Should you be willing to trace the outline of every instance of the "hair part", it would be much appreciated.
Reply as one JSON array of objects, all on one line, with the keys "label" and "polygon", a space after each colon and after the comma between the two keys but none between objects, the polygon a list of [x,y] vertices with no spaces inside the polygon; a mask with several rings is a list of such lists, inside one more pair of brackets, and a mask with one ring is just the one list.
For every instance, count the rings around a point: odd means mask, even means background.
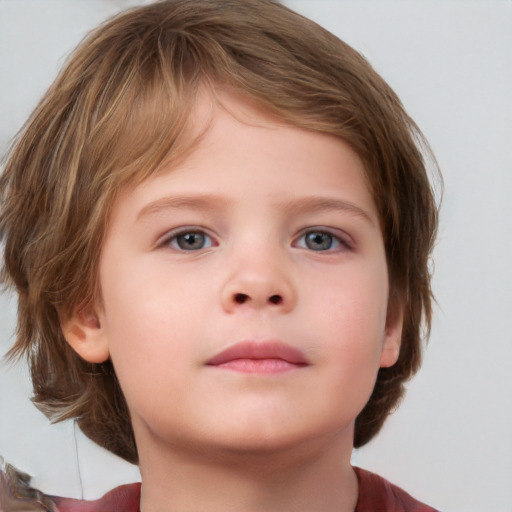
[{"label": "hair part", "polygon": [[99,259],[112,205],[119,191],[142,181],[157,171],[164,162],[180,159],[193,148],[194,140],[189,122],[197,96],[205,88],[214,94],[218,87],[238,94],[292,125],[337,136],[349,143],[365,164],[368,184],[379,212],[390,278],[390,307],[403,308],[404,322],[401,351],[395,366],[380,369],[372,396],[356,420],[354,446],[363,446],[377,433],[404,393],[404,383],[420,368],[422,327],[427,335],[433,310],[428,263],[437,228],[437,209],[420,146],[429,147],[392,90],[360,54],[321,27],[272,0],[166,0],[131,10],[101,25],[79,45],[18,136],[0,178],[0,238],[5,246],[1,282],[17,291],[19,299],[17,338],[10,357],[27,356],[30,362],[35,402],[54,422],[74,417],[88,437],[132,463],[138,460],[128,409],[110,361],[98,365],[85,362],[72,350],[63,337],[59,322],[81,307],[102,302],[98,278]]}]

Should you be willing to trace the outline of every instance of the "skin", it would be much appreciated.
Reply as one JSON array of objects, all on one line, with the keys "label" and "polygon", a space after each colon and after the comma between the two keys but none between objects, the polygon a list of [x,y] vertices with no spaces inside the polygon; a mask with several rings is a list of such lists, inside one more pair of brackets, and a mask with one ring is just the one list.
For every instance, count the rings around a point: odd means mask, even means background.
[{"label": "skin", "polygon": [[[394,365],[399,354],[402,314],[388,311],[388,276],[383,241],[375,205],[366,184],[363,164],[354,151],[339,138],[288,126],[237,97],[223,95],[221,103],[206,96],[199,99],[194,125],[204,132],[197,146],[181,164],[167,167],[138,186],[123,191],[115,204],[101,257],[99,276],[103,299],[102,308],[79,312],[62,326],[67,340],[84,359],[97,362],[111,357],[130,410],[139,453],[143,483],[142,510],[153,511],[353,510],[357,500],[357,480],[350,465],[355,418],[370,397],[379,367]],[[300,352],[305,360],[299,365],[273,358],[255,363],[251,358],[222,366],[208,364],[216,355],[242,341],[258,345],[284,344]]]}]

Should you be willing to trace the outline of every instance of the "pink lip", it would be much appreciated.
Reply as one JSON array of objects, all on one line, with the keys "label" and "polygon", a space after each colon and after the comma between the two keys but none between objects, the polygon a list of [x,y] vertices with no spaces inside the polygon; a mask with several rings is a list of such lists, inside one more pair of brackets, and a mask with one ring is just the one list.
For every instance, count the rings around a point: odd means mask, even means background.
[{"label": "pink lip", "polygon": [[280,342],[269,341],[271,342],[240,342],[224,350],[207,361],[206,365],[220,367],[246,373],[273,373],[280,372],[300,367],[307,366],[308,362],[305,356],[300,350]]}]

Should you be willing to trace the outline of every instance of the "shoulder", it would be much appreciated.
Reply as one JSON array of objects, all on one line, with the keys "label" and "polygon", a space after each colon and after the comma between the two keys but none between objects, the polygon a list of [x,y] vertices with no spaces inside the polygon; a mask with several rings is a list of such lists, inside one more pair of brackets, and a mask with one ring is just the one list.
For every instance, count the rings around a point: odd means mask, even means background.
[{"label": "shoulder", "polygon": [[404,491],[378,475],[357,467],[354,467],[359,483],[359,496],[357,506],[355,512],[423,512],[438,512],[437,510],[416,500]]}]

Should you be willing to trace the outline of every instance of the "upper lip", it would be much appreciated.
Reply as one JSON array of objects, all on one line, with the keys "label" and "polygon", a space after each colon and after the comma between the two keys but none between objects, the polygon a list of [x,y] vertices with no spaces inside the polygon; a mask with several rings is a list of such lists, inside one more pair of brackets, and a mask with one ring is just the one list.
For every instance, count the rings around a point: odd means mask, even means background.
[{"label": "upper lip", "polygon": [[298,349],[284,343],[275,341],[256,342],[252,341],[243,341],[235,344],[217,354],[206,362],[207,365],[216,366],[238,359],[280,359],[296,365],[306,365],[308,362],[304,354]]}]

